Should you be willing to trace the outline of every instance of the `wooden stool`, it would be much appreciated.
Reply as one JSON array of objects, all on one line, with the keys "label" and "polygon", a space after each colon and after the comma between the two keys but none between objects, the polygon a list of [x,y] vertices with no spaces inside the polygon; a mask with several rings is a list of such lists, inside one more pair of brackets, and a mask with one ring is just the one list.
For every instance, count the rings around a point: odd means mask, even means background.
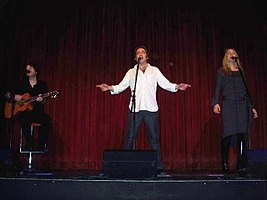
[{"label": "wooden stool", "polygon": [[[31,149],[24,149],[24,145],[22,144],[24,144],[23,140],[24,136],[23,137],[22,127],[20,130],[20,147],[19,149],[20,153],[25,154],[29,154],[28,158],[28,162],[27,167],[25,170],[27,171],[25,172],[31,172],[33,171],[32,164],[32,160],[33,154],[41,154],[46,153],[45,151],[41,150],[37,150],[33,148]],[[39,130],[42,125],[39,123],[31,123],[30,133],[33,138],[34,138],[34,132],[38,130],[35,130],[38,128]]]}]

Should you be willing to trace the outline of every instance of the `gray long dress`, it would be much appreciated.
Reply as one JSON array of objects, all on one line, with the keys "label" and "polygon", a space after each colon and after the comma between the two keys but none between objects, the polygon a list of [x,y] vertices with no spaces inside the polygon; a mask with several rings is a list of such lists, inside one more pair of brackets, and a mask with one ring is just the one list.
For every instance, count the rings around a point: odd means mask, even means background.
[{"label": "gray long dress", "polygon": [[249,129],[251,124],[251,107],[250,102],[247,96],[246,91],[241,75],[239,71],[234,71],[229,75],[225,73],[221,67],[217,72],[217,76],[215,92],[212,102],[212,107],[219,102],[220,94],[222,94],[222,115],[224,131],[223,132],[223,138],[228,136],[233,135],[240,133],[249,133]]}]

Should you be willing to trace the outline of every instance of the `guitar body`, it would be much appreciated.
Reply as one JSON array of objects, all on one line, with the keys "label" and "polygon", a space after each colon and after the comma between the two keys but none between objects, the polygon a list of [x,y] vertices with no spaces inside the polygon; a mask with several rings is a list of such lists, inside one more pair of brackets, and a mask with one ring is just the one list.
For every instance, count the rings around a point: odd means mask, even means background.
[{"label": "guitar body", "polygon": [[[31,97],[29,93],[25,93],[22,95],[22,99],[19,101],[14,103],[14,105],[12,105],[12,101],[10,100],[6,101],[5,110],[5,117],[7,118],[11,118],[11,117],[16,115],[18,112],[27,110],[29,111],[33,109],[33,104],[31,103],[35,101],[39,98],[37,97],[47,98],[45,97],[57,98],[59,93],[58,91],[51,91],[53,92],[48,92],[37,96]],[[12,113],[12,109],[13,111],[13,116]]]},{"label": "guitar body", "polygon": [[[25,101],[32,97],[28,94],[30,93],[25,93],[22,95],[22,99],[20,101],[16,102],[15,103],[13,111],[13,116],[15,116],[18,112],[28,110],[32,110],[33,108],[33,106],[31,102],[29,102]],[[5,107],[5,117],[7,118],[11,118],[12,116],[12,102],[8,101],[10,102],[7,101]]]}]

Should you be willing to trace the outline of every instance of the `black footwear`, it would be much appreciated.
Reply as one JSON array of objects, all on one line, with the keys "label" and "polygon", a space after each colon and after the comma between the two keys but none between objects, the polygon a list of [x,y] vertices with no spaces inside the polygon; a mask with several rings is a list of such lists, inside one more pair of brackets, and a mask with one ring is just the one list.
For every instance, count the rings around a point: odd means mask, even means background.
[{"label": "black footwear", "polygon": [[236,177],[236,174],[235,173],[231,173],[230,172],[223,174],[224,179],[225,178],[227,178],[231,179]]},{"label": "black footwear", "polygon": [[228,163],[225,161],[223,161],[222,164],[222,174],[229,174],[229,170]]},{"label": "black footwear", "polygon": [[48,153],[50,151],[46,148],[45,148],[40,151],[43,151],[44,153]]},{"label": "black footwear", "polygon": [[157,176],[163,176],[167,175],[167,173],[163,171],[161,172],[159,172],[158,171]]},{"label": "black footwear", "polygon": [[40,147],[42,148],[38,148],[37,151],[41,151],[45,153],[46,153],[50,151],[45,147]]},{"label": "black footwear", "polygon": [[42,151],[46,153],[48,152],[47,145],[45,144],[39,144],[38,149],[36,150],[41,151]]},{"label": "black footwear", "polygon": [[47,153],[48,151],[48,149],[46,147],[42,146],[40,147],[39,147],[35,150],[38,151],[43,151],[41,152]]},{"label": "black footwear", "polygon": [[33,147],[27,147],[27,146],[23,149],[21,150],[26,151],[32,151],[33,149]]},{"label": "black footwear", "polygon": [[221,152],[222,168],[222,174],[229,174],[228,159],[229,150],[230,148],[231,136],[229,136],[224,138],[223,138],[221,142]]},{"label": "black footwear", "polygon": [[25,148],[22,149],[25,151],[32,151],[33,149],[33,145],[32,145],[28,143],[27,142]]},{"label": "black footwear", "polygon": [[238,178],[239,177],[246,178],[247,176],[247,172],[246,168],[241,168],[243,169],[238,169],[236,174]]},{"label": "black footwear", "polygon": [[158,168],[157,170],[157,174],[159,174],[163,172],[164,171],[163,168]]}]

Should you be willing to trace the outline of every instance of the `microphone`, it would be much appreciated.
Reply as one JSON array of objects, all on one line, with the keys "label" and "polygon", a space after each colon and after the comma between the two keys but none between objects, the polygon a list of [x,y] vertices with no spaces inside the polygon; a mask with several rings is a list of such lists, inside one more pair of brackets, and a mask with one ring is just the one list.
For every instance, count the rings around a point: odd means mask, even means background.
[{"label": "microphone", "polygon": [[137,62],[138,60],[138,63],[141,61],[142,57],[138,57]]},{"label": "microphone", "polygon": [[26,70],[26,73],[30,73],[31,71],[30,70]]},{"label": "microphone", "polygon": [[236,56],[232,56],[231,58],[232,60],[236,60],[240,58]]}]

